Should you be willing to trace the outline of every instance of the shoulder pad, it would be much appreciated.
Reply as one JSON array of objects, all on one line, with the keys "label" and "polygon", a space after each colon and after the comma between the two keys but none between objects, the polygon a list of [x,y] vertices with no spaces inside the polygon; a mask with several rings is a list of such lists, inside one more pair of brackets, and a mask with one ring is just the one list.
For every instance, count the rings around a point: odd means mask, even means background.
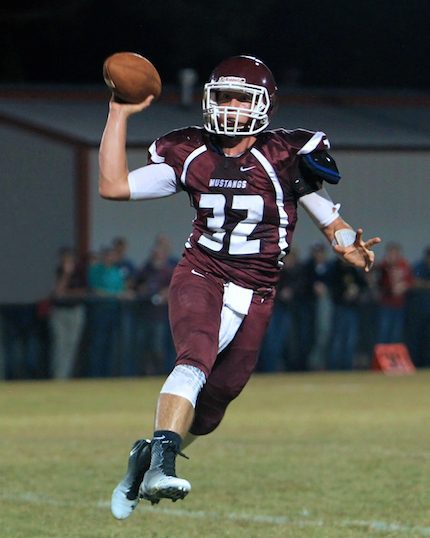
[{"label": "shoulder pad", "polygon": [[[321,149],[329,148],[330,146],[325,133],[311,131],[299,128],[299,129],[288,130],[283,128],[280,128],[272,131],[282,137],[288,144],[292,148],[299,154],[304,153],[308,153],[316,149]],[[307,146],[310,148],[306,151]]]},{"label": "shoulder pad", "polygon": [[316,179],[324,180],[332,184],[336,184],[340,181],[341,177],[335,161],[326,150],[320,150],[318,151],[314,151],[308,154],[300,155],[300,169],[305,178],[310,176]]}]

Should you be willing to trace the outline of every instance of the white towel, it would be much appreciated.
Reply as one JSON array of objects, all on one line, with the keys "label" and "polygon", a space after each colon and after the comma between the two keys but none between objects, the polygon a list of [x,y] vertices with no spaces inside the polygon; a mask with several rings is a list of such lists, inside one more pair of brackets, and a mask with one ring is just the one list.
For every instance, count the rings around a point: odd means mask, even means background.
[{"label": "white towel", "polygon": [[235,312],[246,315],[249,310],[253,295],[253,290],[239,286],[231,282],[225,284],[224,291],[223,304],[228,307]]},{"label": "white towel", "polygon": [[224,288],[223,305],[221,313],[221,323],[219,333],[219,341],[218,354],[232,341],[240,326],[245,316],[249,310],[253,295],[253,290],[241,287],[230,282],[226,284]]}]

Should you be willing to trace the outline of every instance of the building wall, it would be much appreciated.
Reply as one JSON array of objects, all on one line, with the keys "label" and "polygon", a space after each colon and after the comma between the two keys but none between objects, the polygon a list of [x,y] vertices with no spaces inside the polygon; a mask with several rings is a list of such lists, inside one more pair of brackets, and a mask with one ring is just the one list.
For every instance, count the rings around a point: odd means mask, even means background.
[{"label": "building wall", "polygon": [[[428,204],[430,197],[430,152],[420,151],[336,151],[332,152],[342,173],[342,181],[335,187],[329,186],[328,189],[334,199],[342,204],[341,213],[354,227],[364,227],[366,237],[380,235],[385,244],[390,241],[397,241],[403,246],[405,255],[412,261],[420,257],[424,246],[430,244],[430,239],[427,232],[430,227]],[[382,253],[384,246],[376,247],[377,253]],[[308,233],[308,226],[304,226],[304,232]]]},{"label": "building wall", "polygon": [[2,254],[0,261],[0,303],[11,302],[32,302],[46,297],[52,287],[56,254],[59,246],[74,243],[74,186],[73,182],[74,164],[72,147],[61,144],[14,127],[5,127],[0,124],[0,183],[1,187],[0,204],[0,242]]}]

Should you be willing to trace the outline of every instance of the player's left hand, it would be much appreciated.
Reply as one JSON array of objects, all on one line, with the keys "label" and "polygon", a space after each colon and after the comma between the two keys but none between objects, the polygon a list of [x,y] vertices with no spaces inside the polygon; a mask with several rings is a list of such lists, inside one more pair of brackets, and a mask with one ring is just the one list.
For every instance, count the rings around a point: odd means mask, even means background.
[{"label": "player's left hand", "polygon": [[363,231],[360,227],[359,229],[357,229],[354,243],[348,246],[332,245],[335,252],[348,263],[359,268],[363,268],[367,273],[372,268],[375,258],[375,253],[371,250],[374,245],[381,243],[381,238],[377,237],[372,238],[366,241],[362,239]]}]

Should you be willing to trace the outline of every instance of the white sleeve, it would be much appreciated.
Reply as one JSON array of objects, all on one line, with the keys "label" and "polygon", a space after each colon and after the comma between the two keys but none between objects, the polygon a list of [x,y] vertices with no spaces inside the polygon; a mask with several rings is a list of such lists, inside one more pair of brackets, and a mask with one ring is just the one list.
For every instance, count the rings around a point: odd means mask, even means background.
[{"label": "white sleeve", "polygon": [[299,198],[299,202],[303,207],[318,227],[323,228],[332,223],[335,219],[339,217],[339,212],[340,204],[335,204],[324,187],[319,190],[303,196]]},{"label": "white sleeve", "polygon": [[165,197],[174,194],[178,191],[175,172],[172,167],[164,163],[158,164],[150,164],[128,173],[128,180],[130,191],[130,200],[151,199]]}]

